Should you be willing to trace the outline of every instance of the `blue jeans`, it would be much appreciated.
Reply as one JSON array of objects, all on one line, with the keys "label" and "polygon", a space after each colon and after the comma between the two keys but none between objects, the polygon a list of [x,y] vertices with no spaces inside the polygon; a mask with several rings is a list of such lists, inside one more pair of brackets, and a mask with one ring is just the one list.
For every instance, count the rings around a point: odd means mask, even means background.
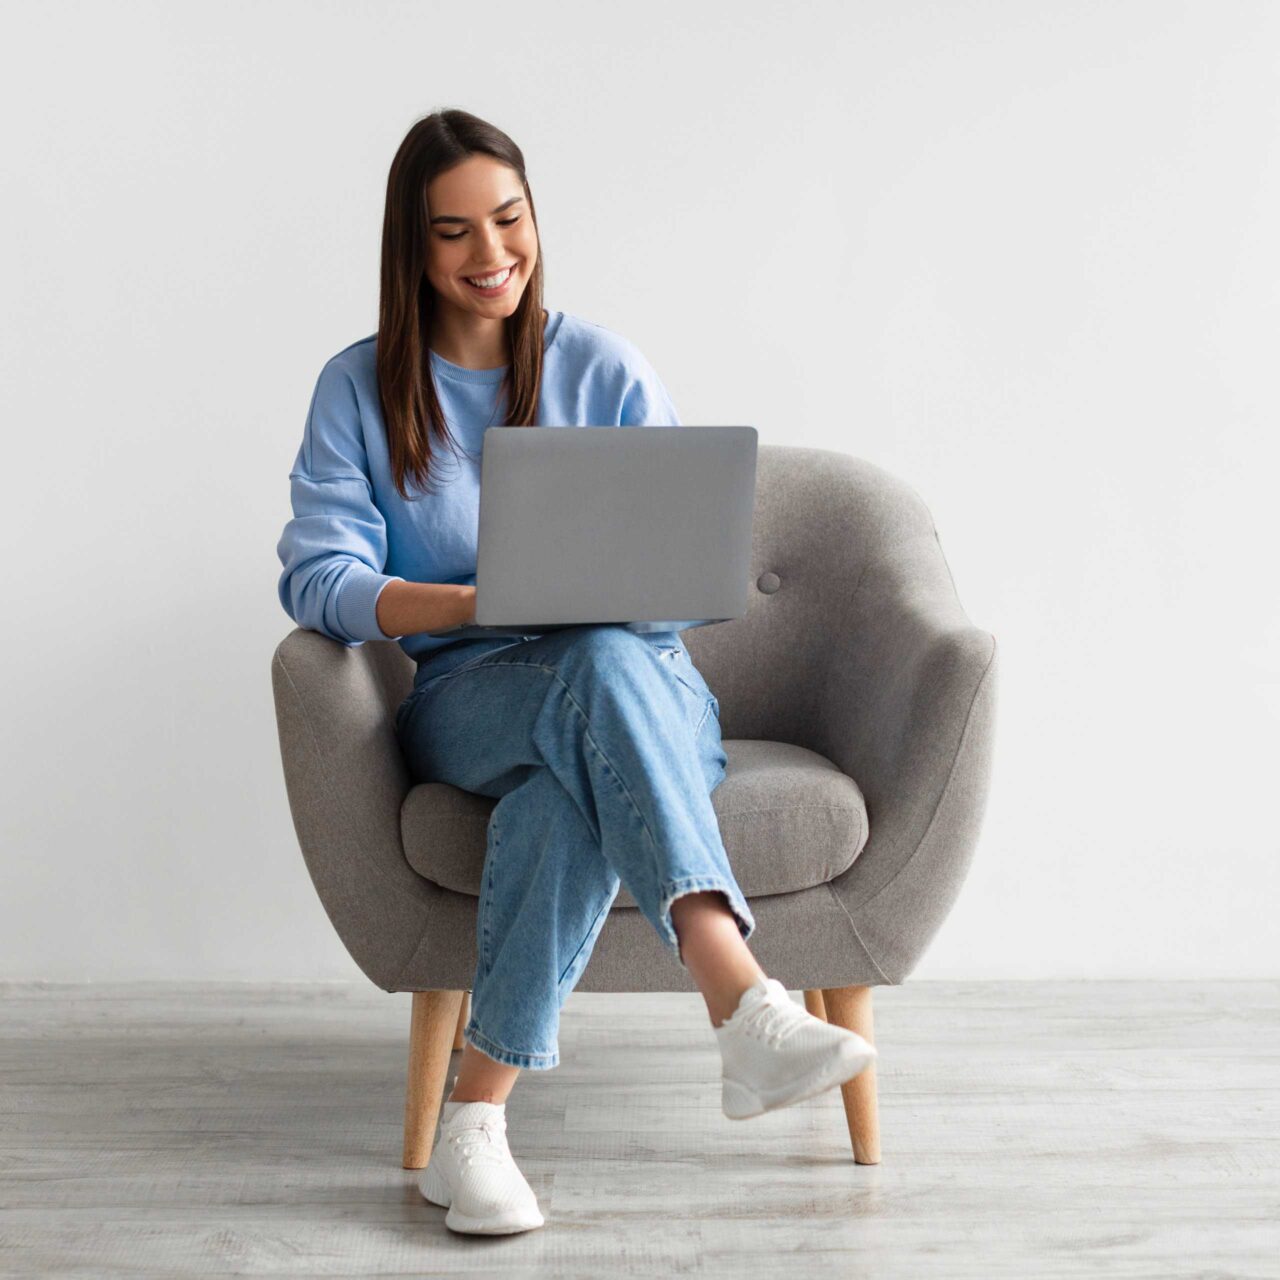
[{"label": "blue jeans", "polygon": [[719,706],[676,631],[637,633],[618,625],[582,625],[531,637],[470,640],[431,653],[420,662],[413,690],[396,712],[396,734],[415,782],[444,782],[498,800],[489,820],[477,919],[477,963],[465,1040],[498,1062],[535,1070],[557,1067],[560,1009],[583,972],[621,883],[683,966],[669,907],[682,894],[721,890],[745,940],[756,924],[729,865],[710,795],[723,779],[727,762],[720,738]]}]

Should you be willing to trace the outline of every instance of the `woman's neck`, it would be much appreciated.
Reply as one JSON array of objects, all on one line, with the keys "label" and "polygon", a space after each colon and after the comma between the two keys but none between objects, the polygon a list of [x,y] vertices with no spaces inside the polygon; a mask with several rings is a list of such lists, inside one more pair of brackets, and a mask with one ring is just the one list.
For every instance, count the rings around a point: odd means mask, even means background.
[{"label": "woman's neck", "polygon": [[[439,317],[430,339],[430,348],[444,360],[467,369],[481,371],[504,367],[509,363],[504,320],[490,321],[478,316]],[[545,308],[542,313],[544,330],[549,316]]]}]

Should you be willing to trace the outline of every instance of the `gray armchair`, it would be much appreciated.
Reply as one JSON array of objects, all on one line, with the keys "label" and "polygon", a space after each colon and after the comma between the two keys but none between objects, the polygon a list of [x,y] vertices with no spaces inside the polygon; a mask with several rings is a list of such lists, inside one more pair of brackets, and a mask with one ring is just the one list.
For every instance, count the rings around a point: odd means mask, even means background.
[{"label": "gray armchair", "polygon": [[[841,453],[809,448],[760,446],[753,534],[753,596],[743,619],[684,632],[685,644],[719,702],[728,773],[712,797],[731,864],[758,923],[751,945],[764,970],[803,994],[809,1010],[873,1039],[871,988],[905,981],[958,897],[979,832],[988,789],[996,686],[996,642],[964,614],[928,508],[913,489],[876,466]],[[393,640],[349,648],[317,632],[294,629],[274,652],[272,674],[284,775],[297,836],[316,890],[347,950],[369,979],[387,992],[413,992],[403,1167],[426,1166],[453,1049],[460,1049],[475,965],[475,918],[492,800],[443,784],[412,784],[394,732],[393,713],[411,689],[415,666]],[[609,992],[697,990],[622,886],[577,989]],[[875,1073],[872,1067],[841,1088],[854,1156],[858,1163],[879,1163]]]}]

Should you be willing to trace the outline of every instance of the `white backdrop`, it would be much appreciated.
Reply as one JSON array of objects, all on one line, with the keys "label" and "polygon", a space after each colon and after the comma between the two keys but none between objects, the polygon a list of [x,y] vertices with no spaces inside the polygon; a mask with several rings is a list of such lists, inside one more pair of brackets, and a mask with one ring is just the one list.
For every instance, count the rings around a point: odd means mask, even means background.
[{"label": "white backdrop", "polygon": [[51,4],[7,7],[0,93],[6,135],[0,225],[4,301],[3,816],[2,979],[358,978],[312,891],[290,822],[278,751],[268,663],[290,623],[274,595],[290,468],[318,371],[332,354],[375,330],[379,245],[387,166],[415,118],[454,105],[496,122],[524,149],[540,220],[549,305],[627,334],[658,368],[686,423],[754,423],[763,441],[845,450],[902,475],[931,506],[967,612],[1002,644],[995,773],[985,827],[966,889],[916,977],[1275,976],[1280,946],[1262,930],[1280,890],[1280,847],[1269,790],[1280,773],[1280,615],[1276,593],[1277,353],[1280,349],[1280,7],[1266,3],[735,3],[696,4],[225,3],[219,6]]}]

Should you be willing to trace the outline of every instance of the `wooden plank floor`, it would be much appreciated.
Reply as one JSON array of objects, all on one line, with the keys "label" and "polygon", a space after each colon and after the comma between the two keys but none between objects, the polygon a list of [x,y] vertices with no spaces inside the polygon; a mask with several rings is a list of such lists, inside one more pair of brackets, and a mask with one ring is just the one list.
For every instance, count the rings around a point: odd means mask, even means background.
[{"label": "wooden plank floor", "polygon": [[265,987],[249,985],[0,986],[0,1276],[550,1276],[750,1276],[805,1266],[816,1277],[1237,1277],[1280,1277],[1280,982],[1076,982],[920,983],[876,991],[883,1164],[853,1165],[838,1091],[750,1121],[730,1122],[719,1113],[718,1052],[700,998],[683,994],[619,995],[574,992],[563,1012],[560,1068],[522,1074],[508,1105],[510,1143],[548,1218],[542,1230],[491,1239],[453,1235],[399,1162],[410,997],[359,985]]}]

